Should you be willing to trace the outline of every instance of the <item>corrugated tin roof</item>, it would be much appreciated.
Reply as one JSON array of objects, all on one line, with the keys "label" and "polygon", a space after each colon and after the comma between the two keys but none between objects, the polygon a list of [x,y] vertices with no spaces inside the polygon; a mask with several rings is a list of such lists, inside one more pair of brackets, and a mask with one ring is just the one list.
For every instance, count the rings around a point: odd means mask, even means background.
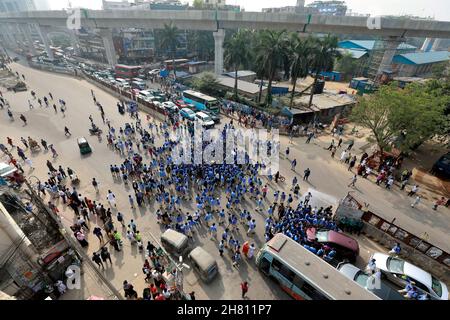
[{"label": "corrugated tin roof", "polygon": [[450,52],[446,51],[431,51],[429,52],[422,52],[410,53],[402,54],[394,56],[393,61],[394,63],[407,64],[412,64],[417,65],[435,63],[446,61],[450,59]]},{"label": "corrugated tin roof", "polygon": [[[237,74],[238,78],[242,77],[251,76],[256,76],[256,73],[252,71],[246,70],[238,70]],[[225,73],[224,75],[234,78],[235,76],[235,72],[233,71],[231,72]]]},{"label": "corrugated tin roof", "polygon": [[[375,40],[346,40],[339,42],[339,46],[343,45],[345,43],[349,43],[353,44],[356,47],[369,51],[373,49],[375,42]],[[417,47],[416,47],[403,42],[398,45],[397,49],[399,50],[412,49],[417,49]]]},{"label": "corrugated tin roof", "polygon": [[306,95],[298,98],[294,99],[295,109],[300,110],[297,112],[291,110],[291,113],[295,114],[302,113],[309,113],[327,109],[335,108],[336,107],[354,104],[355,100],[354,96],[345,94],[339,94],[324,93],[320,94],[313,95],[313,103],[310,109],[307,107],[310,97]]},{"label": "corrugated tin roof", "polygon": [[[249,82],[241,80],[238,80],[238,90],[244,92],[251,94],[254,94],[259,93],[259,86],[260,85]],[[218,77],[217,79],[219,84],[226,87],[230,88],[234,88],[234,82],[235,82],[234,78],[226,77]],[[267,89],[267,87],[263,86],[262,89],[263,91]]]}]

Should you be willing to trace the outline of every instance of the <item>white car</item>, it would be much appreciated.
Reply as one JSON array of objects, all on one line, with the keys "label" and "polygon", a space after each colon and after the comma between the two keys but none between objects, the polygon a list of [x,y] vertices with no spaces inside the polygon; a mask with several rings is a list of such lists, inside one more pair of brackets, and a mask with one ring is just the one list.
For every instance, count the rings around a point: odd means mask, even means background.
[{"label": "white car", "polygon": [[215,124],[211,117],[208,115],[202,112],[197,112],[196,115],[196,121],[200,122],[203,127],[208,128],[212,128]]},{"label": "white car", "polygon": [[420,291],[424,292],[431,296],[431,298],[441,300],[448,300],[448,288],[444,283],[433,276],[429,273],[404,260],[382,253],[374,253],[370,259],[375,259],[376,267],[382,271],[390,281],[402,287],[405,287],[407,282],[407,278],[414,282],[414,286]]},{"label": "white car", "polygon": [[160,71],[160,69],[154,69],[150,71],[147,73],[151,76],[158,75]]},{"label": "white car", "polygon": [[152,101],[154,97],[150,91],[146,90],[142,90],[140,91],[139,92],[139,97],[144,100],[148,102]]},{"label": "white car", "polygon": [[373,293],[383,300],[405,300],[402,294],[401,294],[394,288],[388,285],[385,281],[381,280],[378,288],[376,282],[371,282],[372,280],[369,275],[355,266],[347,262],[341,262],[336,267],[339,271],[341,273],[348,278],[354,281],[369,291]]},{"label": "white car", "polygon": [[170,101],[165,101],[167,102],[163,102],[162,105],[167,111],[171,113],[175,113],[178,112],[178,106],[174,103]]},{"label": "white car", "polygon": [[156,107],[159,109],[164,110],[165,110],[164,105],[163,107],[162,103],[157,100],[151,100],[150,102]]}]

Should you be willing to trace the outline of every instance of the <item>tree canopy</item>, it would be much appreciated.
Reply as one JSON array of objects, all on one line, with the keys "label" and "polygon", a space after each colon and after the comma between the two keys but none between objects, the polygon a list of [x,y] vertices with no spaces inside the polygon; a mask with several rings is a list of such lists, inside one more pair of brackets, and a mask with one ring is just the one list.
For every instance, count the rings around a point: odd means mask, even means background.
[{"label": "tree canopy", "polygon": [[208,72],[203,72],[197,77],[196,77],[192,80],[192,84],[195,89],[203,93],[209,94],[213,94],[217,91],[218,87],[218,82],[216,77],[214,73]]},{"label": "tree canopy", "polygon": [[357,123],[370,129],[373,136],[378,146],[381,151],[388,150],[393,146],[404,152],[408,152],[416,148],[434,136],[445,134],[448,130],[450,122],[449,116],[444,114],[449,100],[448,96],[438,96],[435,90],[428,88],[429,85],[411,84],[407,85],[403,90],[398,88],[398,84],[394,82],[389,85],[381,86],[378,91],[371,95],[361,97],[352,112],[351,119]]}]

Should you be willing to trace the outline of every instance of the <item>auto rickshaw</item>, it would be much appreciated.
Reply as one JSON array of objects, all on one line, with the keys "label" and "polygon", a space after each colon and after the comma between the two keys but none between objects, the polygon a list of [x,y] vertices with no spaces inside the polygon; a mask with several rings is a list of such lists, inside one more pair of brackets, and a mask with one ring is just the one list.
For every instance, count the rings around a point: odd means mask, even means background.
[{"label": "auto rickshaw", "polygon": [[80,152],[83,156],[83,154],[87,154],[92,152],[92,150],[89,144],[85,138],[83,137],[81,137],[77,139],[77,143],[80,150]]}]

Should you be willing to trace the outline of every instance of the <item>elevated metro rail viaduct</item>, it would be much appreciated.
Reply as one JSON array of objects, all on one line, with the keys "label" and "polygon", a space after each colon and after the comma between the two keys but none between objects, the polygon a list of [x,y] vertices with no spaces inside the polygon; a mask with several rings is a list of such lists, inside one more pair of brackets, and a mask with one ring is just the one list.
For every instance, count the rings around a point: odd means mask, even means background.
[{"label": "elevated metro rail viaduct", "polygon": [[[180,29],[189,30],[204,30],[213,32],[215,41],[215,73],[223,73],[223,49],[224,33],[226,29],[235,29],[246,28],[258,30],[267,29],[295,31],[301,33],[329,33],[375,35],[382,39],[385,43],[386,50],[380,66],[379,72],[391,63],[393,55],[393,50],[388,50],[406,37],[450,38],[450,22],[427,20],[404,19],[380,17],[372,27],[367,17],[337,16],[277,13],[216,11],[208,10],[186,10],[182,11],[164,10],[141,11],[135,10],[90,10],[80,9],[80,23],[82,27],[94,29],[101,35],[104,41],[108,63],[113,66],[116,62],[116,55],[111,44],[111,29],[116,28],[135,27],[153,29],[163,29],[164,25],[171,21]],[[0,22],[4,31],[6,26],[22,24],[32,24],[37,26],[44,41],[47,33],[53,28],[67,28],[67,23],[73,13],[62,11],[36,11],[0,14]]]}]

